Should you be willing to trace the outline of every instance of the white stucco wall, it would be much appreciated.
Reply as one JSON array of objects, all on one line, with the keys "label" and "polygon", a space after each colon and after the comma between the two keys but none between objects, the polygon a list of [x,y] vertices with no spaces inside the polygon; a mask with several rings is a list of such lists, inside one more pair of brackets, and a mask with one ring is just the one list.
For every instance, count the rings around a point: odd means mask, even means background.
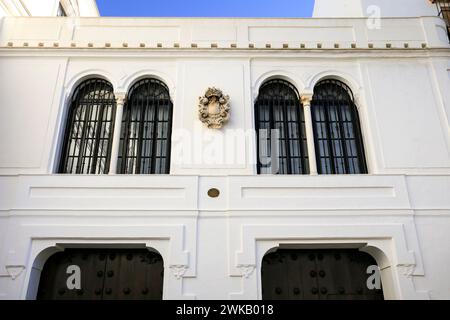
[{"label": "white stucco wall", "polygon": [[43,16],[45,17],[56,16],[59,4],[61,3],[66,12],[66,14],[70,16],[93,17],[98,17],[99,13],[96,2],[95,0],[18,0],[0,0],[0,17],[5,16]]},{"label": "white stucco wall", "polygon": [[59,4],[59,0],[41,0],[37,1],[33,0],[23,0],[22,2],[32,16],[49,16],[56,15],[56,11]]},{"label": "white stucco wall", "polygon": [[84,2],[80,2],[79,4],[79,8],[80,16],[83,17],[99,17],[100,15],[100,13],[95,1],[88,1]]},{"label": "white stucco wall", "polygon": [[[117,246],[148,246],[160,251],[165,261],[164,299],[261,299],[260,265],[265,252],[274,247],[286,245],[314,248],[332,246],[357,247],[372,254],[382,268],[385,297],[391,299],[450,299],[449,279],[443,271],[449,263],[450,191],[450,44],[442,34],[443,22],[435,17],[419,18],[383,19],[382,29],[370,29],[364,19],[66,19],[7,17],[0,35],[0,299],[34,299],[38,275],[49,249],[55,251],[69,246],[90,247],[113,243]],[[309,94],[320,79],[332,77],[346,82],[356,96],[370,174],[360,176],[256,176],[252,139],[244,135],[233,145],[211,143],[211,136],[233,141],[237,132],[254,131],[253,106],[261,83],[275,76],[291,81],[301,94]],[[167,176],[84,176],[55,174],[60,152],[68,101],[77,83],[93,75],[109,79],[116,93],[125,93],[136,80],[151,75],[165,82],[169,87],[174,107],[171,175]],[[213,84],[231,96],[231,120],[222,131],[210,131],[200,125],[197,113],[198,97]],[[205,156],[196,161],[179,162],[176,148],[190,146],[182,138],[197,132],[188,151]],[[208,198],[207,192],[213,186],[222,192],[218,199]],[[235,162],[223,163],[220,158],[221,150],[224,155],[236,155]]]}]

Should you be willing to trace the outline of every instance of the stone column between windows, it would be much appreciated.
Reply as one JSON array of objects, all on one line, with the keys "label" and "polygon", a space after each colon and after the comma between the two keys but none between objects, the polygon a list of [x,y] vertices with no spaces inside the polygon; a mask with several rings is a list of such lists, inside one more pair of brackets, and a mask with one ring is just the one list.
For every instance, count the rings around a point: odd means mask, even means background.
[{"label": "stone column between windows", "polygon": [[114,125],[114,131],[112,143],[110,163],[109,174],[113,175],[117,174],[117,170],[119,151],[122,123],[124,105],[126,100],[126,93],[115,93],[116,101],[116,111]]},{"label": "stone column between windows", "polygon": [[311,94],[306,94],[301,96],[304,112],[305,122],[306,140],[307,138],[308,155],[310,171],[310,175],[318,175],[316,156],[315,148],[312,116],[311,109],[311,102],[313,95]]}]

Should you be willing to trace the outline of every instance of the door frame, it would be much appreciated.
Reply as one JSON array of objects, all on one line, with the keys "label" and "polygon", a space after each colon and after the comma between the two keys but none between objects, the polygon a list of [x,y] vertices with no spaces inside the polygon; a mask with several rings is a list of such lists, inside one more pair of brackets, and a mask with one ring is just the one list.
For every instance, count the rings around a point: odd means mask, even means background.
[{"label": "door frame", "polygon": [[356,248],[373,256],[380,268],[383,285],[385,300],[417,299],[429,300],[430,296],[428,291],[417,290],[413,280],[414,276],[424,276],[423,262],[415,228],[412,223],[401,223],[381,224],[294,224],[286,225],[280,224],[267,225],[257,224],[233,225],[229,232],[233,233],[239,230],[240,237],[233,238],[230,250],[230,275],[242,278],[242,288],[240,292],[230,292],[230,299],[262,299],[261,274],[262,259],[271,249],[286,246],[303,249]]},{"label": "door frame", "polygon": [[163,300],[176,299],[193,300],[194,296],[187,295],[183,294],[183,278],[188,268],[188,264],[183,262],[183,256],[174,257],[175,252],[170,238],[166,239],[120,239],[116,240],[94,239],[62,239],[49,240],[43,239],[35,239],[32,241],[29,259],[29,266],[26,270],[25,279],[21,295],[21,299],[34,300],[36,299],[39,286],[41,272],[48,258],[55,253],[63,251],[67,248],[76,249],[141,249],[146,248],[150,251],[160,254],[163,259],[164,276],[163,281]]},{"label": "door frame", "polygon": [[[133,300],[140,299],[132,296],[141,288],[133,286],[139,278],[140,285],[144,283],[148,291],[142,300],[161,300],[163,295],[163,280],[164,261],[160,253],[153,248],[145,247],[111,247],[67,247],[63,250],[55,252],[47,258],[43,267],[39,271],[40,275],[36,299],[43,300],[112,300],[116,299]],[[66,283],[75,270],[79,271],[81,288],[68,288]],[[133,295],[126,297],[117,292],[125,288],[117,284],[122,283],[127,282],[126,287],[131,287],[130,294],[133,290]],[[139,267],[145,277],[137,278],[134,269]],[[104,292],[106,288],[111,288],[115,294],[110,296]],[[150,257],[158,257],[156,261],[150,262]],[[121,268],[123,262],[126,255],[125,268]],[[156,287],[154,277],[158,278]],[[47,290],[39,295],[41,289]],[[76,267],[69,271],[69,266]],[[63,287],[66,292],[59,292]],[[93,291],[101,289],[100,293]],[[142,282],[149,281],[149,275],[151,278],[150,282]],[[48,271],[56,271],[56,274]],[[111,271],[111,275],[106,274]]]},{"label": "door frame", "polygon": [[[273,275],[280,281],[278,286],[284,291],[292,289],[288,283],[288,287],[283,286],[292,277],[300,276],[295,280],[302,282],[296,282],[296,286],[301,291],[297,293],[299,300],[324,300],[325,293],[318,292],[314,293],[308,298],[300,298],[300,294],[304,296],[306,290],[313,287],[320,288],[338,285],[332,281],[340,274],[333,274],[332,269],[324,266],[320,267],[324,262],[320,262],[318,256],[322,254],[324,260],[332,259],[332,265],[335,260],[331,255],[339,254],[344,258],[340,260],[347,260],[348,255],[358,252],[362,254],[361,258],[368,257],[374,260],[372,255],[362,251],[357,247],[352,248],[341,246],[314,248],[313,250],[310,246],[288,245],[281,245],[266,252],[262,260],[260,276],[261,280],[261,297],[264,301],[264,296],[262,293],[262,288],[264,283],[263,278],[264,260],[270,255],[275,253],[284,254],[284,258],[275,262],[278,267],[275,272],[279,272],[284,269],[282,278],[278,274]],[[363,293],[360,297],[368,296],[379,298],[379,291],[373,294]],[[366,287],[366,282],[372,273],[365,275],[363,282],[359,284]],[[277,298],[269,294],[272,297],[265,300],[281,300],[286,299],[290,300],[290,298]],[[265,279],[272,278],[269,270],[265,270]],[[359,261],[355,258],[354,263],[361,263],[358,267],[362,266],[368,261]],[[323,275],[319,277],[319,271],[324,268],[328,271]],[[346,272],[351,270],[352,262],[348,261]],[[286,268],[293,267],[296,265],[299,269],[287,271]],[[365,268],[363,273],[355,275],[358,279],[366,273]],[[338,296],[344,296],[339,293],[335,292],[329,292]],[[297,261],[293,260],[298,260],[303,261],[305,265],[300,262],[300,268]],[[376,261],[372,261],[371,264],[366,266],[373,266]],[[308,275],[315,270],[316,275]],[[292,253],[295,257],[289,258]],[[309,278],[310,283],[304,277]],[[338,282],[343,286],[346,284]],[[273,270],[273,266],[268,268]],[[347,291],[346,294],[353,293]],[[312,254],[313,258],[308,257]],[[384,298],[384,289],[382,292]],[[271,264],[274,263],[272,258]],[[341,264],[341,268],[345,267]],[[270,287],[270,282],[267,286]]]},{"label": "door frame", "polygon": [[[314,241],[298,242],[294,241],[258,241],[257,248],[258,263],[256,268],[257,272],[257,299],[262,301],[262,276],[261,278],[262,263],[264,256],[269,253],[281,249],[303,249],[307,250],[328,249],[357,249],[360,251],[365,252],[372,256],[380,269],[381,279],[383,287],[384,300],[395,300],[408,299],[405,294],[406,290],[410,290],[409,286],[412,285],[411,275],[406,273],[414,270],[413,266],[408,264],[405,270],[401,265],[395,266],[391,263],[387,254],[383,251],[367,242],[362,241],[346,241],[342,240],[330,241],[319,241]],[[426,298],[421,297],[421,299],[430,299]]]}]

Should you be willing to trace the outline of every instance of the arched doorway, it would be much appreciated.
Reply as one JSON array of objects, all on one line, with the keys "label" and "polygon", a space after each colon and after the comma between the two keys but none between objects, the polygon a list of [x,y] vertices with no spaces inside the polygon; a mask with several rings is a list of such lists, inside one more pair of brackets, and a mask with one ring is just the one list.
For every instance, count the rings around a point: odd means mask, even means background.
[{"label": "arched doorway", "polygon": [[163,291],[163,258],[157,253],[142,249],[66,249],[51,256],[45,264],[41,274],[37,300],[113,300],[117,299],[156,300],[161,300]]},{"label": "arched doorway", "polygon": [[382,300],[383,296],[380,277],[378,280],[381,286],[367,286],[368,278],[373,277],[368,281],[373,284],[370,280],[380,275],[375,275],[375,269],[378,270],[376,261],[368,254],[355,249],[300,250],[292,249],[282,249],[266,254],[263,259],[261,272],[262,282],[262,296],[264,300]]}]

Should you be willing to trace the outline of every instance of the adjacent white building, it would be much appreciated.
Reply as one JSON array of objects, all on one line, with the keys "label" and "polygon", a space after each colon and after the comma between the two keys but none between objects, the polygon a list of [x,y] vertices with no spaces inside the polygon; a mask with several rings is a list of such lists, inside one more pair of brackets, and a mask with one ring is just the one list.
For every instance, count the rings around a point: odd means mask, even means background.
[{"label": "adjacent white building", "polygon": [[[0,0],[0,299],[71,298],[146,298],[149,292],[162,299],[372,298],[360,273],[348,267],[355,259],[364,269],[372,257],[381,271],[382,293],[385,299],[450,299],[450,289],[450,145],[450,46],[445,21],[439,17],[435,4],[427,0],[316,0],[313,19],[100,18],[94,0],[46,1]],[[161,282],[154,280],[154,272],[137,265],[125,265],[148,250],[152,255],[148,265],[161,264]],[[81,289],[62,286],[74,270],[65,267],[81,263]],[[98,287],[95,281],[113,281],[118,276],[121,281]],[[133,277],[140,279],[133,285],[121,285]]]},{"label": "adjacent white building", "polygon": [[12,16],[35,17],[42,16],[47,17],[51,16],[90,17],[99,17],[99,12],[95,0],[81,0],[83,1],[75,0],[0,0],[0,17],[5,16]]}]

